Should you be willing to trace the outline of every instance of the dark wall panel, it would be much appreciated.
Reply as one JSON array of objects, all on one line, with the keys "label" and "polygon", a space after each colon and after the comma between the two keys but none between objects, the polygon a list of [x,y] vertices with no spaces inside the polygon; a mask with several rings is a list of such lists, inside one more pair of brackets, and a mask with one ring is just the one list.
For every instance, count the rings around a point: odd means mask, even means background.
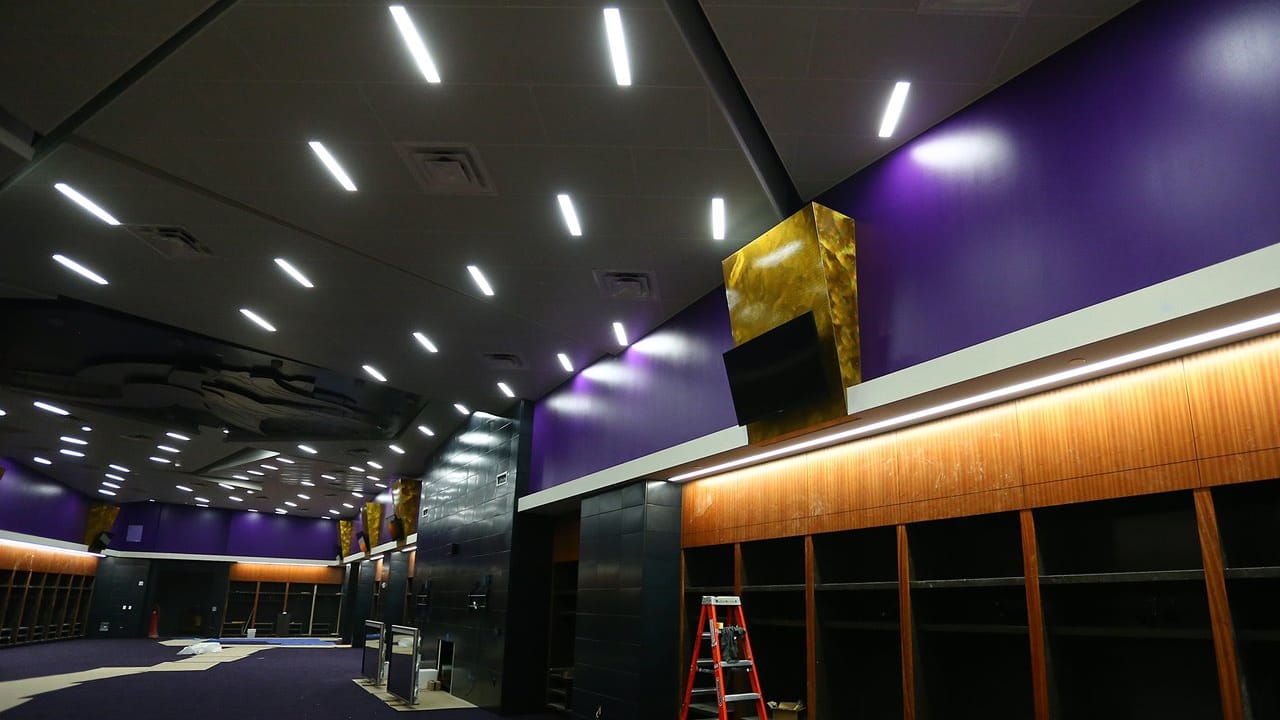
[{"label": "dark wall panel", "polygon": [[147,604],[151,561],[146,559],[105,557],[99,563],[89,615],[86,636],[92,638],[98,637],[125,638],[143,637],[146,633],[146,623],[149,619],[150,608]]}]

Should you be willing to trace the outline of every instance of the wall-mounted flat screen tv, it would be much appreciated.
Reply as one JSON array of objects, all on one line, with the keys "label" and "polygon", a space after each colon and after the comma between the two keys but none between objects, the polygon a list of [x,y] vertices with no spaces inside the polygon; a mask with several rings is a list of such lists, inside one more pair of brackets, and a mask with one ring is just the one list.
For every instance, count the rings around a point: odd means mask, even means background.
[{"label": "wall-mounted flat screen tv", "polygon": [[742,425],[776,416],[786,411],[812,402],[825,396],[828,391],[827,371],[822,360],[822,347],[819,341],[814,317],[811,310],[726,352],[723,357],[738,421]]}]

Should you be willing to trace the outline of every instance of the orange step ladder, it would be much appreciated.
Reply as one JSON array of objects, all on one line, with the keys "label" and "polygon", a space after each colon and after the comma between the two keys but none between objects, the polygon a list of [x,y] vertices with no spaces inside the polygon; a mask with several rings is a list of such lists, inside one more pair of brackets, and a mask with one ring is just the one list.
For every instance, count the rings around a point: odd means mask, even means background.
[{"label": "orange step ladder", "polygon": [[[739,596],[703,596],[686,689],[680,720],[688,720],[690,708],[716,714],[719,720],[729,720],[729,704],[741,702],[755,702],[758,720],[767,720],[768,716],[755,665]],[[749,680],[751,692],[726,693],[725,670],[745,672]],[[716,706],[693,704],[694,696],[714,695]],[[699,675],[710,675],[715,683],[710,686],[697,686],[696,681]],[[701,658],[703,643],[710,641],[710,658]],[[717,608],[724,608],[724,617],[718,615]]]}]

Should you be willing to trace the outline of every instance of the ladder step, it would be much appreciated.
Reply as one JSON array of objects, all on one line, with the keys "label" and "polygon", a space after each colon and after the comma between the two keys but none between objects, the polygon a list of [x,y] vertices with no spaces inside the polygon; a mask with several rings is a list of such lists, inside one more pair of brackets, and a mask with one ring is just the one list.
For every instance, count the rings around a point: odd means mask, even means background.
[{"label": "ladder step", "polygon": [[724,696],[724,702],[754,701],[760,699],[760,695],[757,693],[751,692],[753,693],[747,693],[729,694]]},{"label": "ladder step", "polygon": [[699,688],[696,687],[691,691],[693,695],[714,695],[717,693],[717,689],[715,687],[711,687]]},{"label": "ladder step", "polygon": [[[735,661],[722,661],[719,667],[726,668],[745,668],[753,666],[752,660],[737,660]],[[715,661],[711,659],[701,659],[697,661],[700,667],[705,667],[709,669],[713,669],[715,665]]]}]

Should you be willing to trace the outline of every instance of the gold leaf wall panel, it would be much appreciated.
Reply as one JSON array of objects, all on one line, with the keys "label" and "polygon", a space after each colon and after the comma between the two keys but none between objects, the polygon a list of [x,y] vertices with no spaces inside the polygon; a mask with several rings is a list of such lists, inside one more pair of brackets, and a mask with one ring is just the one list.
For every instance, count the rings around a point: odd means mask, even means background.
[{"label": "gold leaf wall panel", "polygon": [[380,532],[382,521],[383,509],[381,504],[375,501],[365,503],[364,516],[364,531],[368,540],[370,550],[380,543]]},{"label": "gold leaf wall panel", "polygon": [[416,533],[419,515],[420,491],[421,484],[419,480],[407,479],[398,479],[393,486],[393,495],[395,499],[395,515],[403,521],[405,536]]},{"label": "gold leaf wall panel", "polygon": [[119,506],[103,503],[95,503],[90,506],[87,516],[84,537],[84,545],[90,545],[99,534],[110,530],[114,523],[119,512]]},{"label": "gold leaf wall panel", "polygon": [[354,520],[347,519],[338,521],[338,531],[339,545],[344,556],[355,552],[352,546],[354,531]]}]

